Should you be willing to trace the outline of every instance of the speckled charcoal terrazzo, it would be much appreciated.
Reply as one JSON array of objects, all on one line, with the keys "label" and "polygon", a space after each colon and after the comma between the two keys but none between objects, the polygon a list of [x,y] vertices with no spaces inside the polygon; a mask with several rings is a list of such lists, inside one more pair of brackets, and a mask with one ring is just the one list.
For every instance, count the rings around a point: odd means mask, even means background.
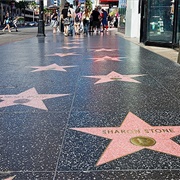
[{"label": "speckled charcoal terrazzo", "polygon": [[0,47],[1,60],[0,75],[0,180],[134,180],[179,180],[180,176],[180,80],[180,65],[145,49],[116,35],[113,29],[108,32],[95,35],[64,37],[62,33],[54,34],[49,31],[45,37],[37,37],[2,45]]}]

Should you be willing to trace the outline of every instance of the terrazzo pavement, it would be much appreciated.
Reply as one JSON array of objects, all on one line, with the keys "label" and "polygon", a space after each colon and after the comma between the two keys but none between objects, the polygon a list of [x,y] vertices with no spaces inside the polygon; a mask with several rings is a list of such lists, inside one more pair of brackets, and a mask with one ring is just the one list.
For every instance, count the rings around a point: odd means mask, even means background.
[{"label": "terrazzo pavement", "polygon": [[46,32],[46,37],[37,37],[33,35],[28,37],[15,40],[9,43],[1,43],[0,48],[1,59],[0,76],[0,180],[7,180],[122,180],[165,180],[178,180],[180,176],[180,93],[180,65],[148,50],[118,35],[111,29],[109,32],[84,36],[64,37],[62,33],[52,34],[52,30]]}]

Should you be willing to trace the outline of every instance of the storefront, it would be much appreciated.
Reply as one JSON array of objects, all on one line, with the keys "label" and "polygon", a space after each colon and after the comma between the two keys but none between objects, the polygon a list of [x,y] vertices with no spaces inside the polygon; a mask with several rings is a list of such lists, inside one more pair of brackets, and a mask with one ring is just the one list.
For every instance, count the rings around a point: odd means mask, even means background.
[{"label": "storefront", "polygon": [[146,45],[151,45],[169,47],[177,47],[179,46],[180,36],[180,0],[140,0],[139,3],[139,12],[141,16],[140,25],[140,42],[142,42]]}]

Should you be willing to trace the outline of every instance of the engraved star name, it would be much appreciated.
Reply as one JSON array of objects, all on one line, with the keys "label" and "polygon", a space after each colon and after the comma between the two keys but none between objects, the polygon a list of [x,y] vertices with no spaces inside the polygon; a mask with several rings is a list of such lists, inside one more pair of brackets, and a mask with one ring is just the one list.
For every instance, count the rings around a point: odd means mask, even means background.
[{"label": "engraved star name", "polygon": [[99,80],[95,83],[93,84],[108,83],[106,82],[117,81],[122,81],[129,82],[138,83],[142,83],[134,79],[131,78],[136,77],[143,76],[146,74],[138,75],[123,75],[113,71],[112,72],[106,75],[89,76],[83,76],[86,77],[99,79],[101,80]]},{"label": "engraved star name", "polygon": [[180,135],[180,126],[152,126],[147,123],[135,115],[133,113],[129,112],[120,127],[102,127],[98,128],[94,127],[88,128],[70,128],[70,129],[86,133],[105,138],[110,139],[111,141],[101,156],[96,165],[98,166],[103,164],[114,160],[128,155],[144,149],[149,149],[155,151],[164,153],[175,156],[180,157],[180,145],[170,139],[179,135]]},{"label": "engraved star name", "polygon": [[51,70],[57,71],[61,71],[68,72],[64,69],[66,68],[77,67],[75,66],[60,66],[56,64],[50,64],[52,65],[44,66],[33,66],[30,68],[35,68],[37,69],[30,72],[46,71]]},{"label": "engraved star name", "polygon": [[48,99],[60,97],[70,95],[68,94],[38,94],[35,88],[31,88],[31,89],[25,91],[19,94],[15,95],[16,94],[10,95],[0,95],[0,100],[2,100],[2,102],[0,102],[0,108],[5,107],[17,105],[22,105],[36,108],[44,110],[48,110],[44,103],[43,104],[43,100]]},{"label": "engraved star name", "polygon": [[69,56],[78,55],[80,54],[77,54],[73,52],[71,53],[56,53],[48,55],[45,56],[55,56],[64,57]]},{"label": "engraved star name", "polygon": [[105,57],[95,58],[89,58],[95,60],[96,62],[99,61],[121,61],[120,58],[122,59],[123,58],[127,58],[125,57],[117,57],[103,56]]}]

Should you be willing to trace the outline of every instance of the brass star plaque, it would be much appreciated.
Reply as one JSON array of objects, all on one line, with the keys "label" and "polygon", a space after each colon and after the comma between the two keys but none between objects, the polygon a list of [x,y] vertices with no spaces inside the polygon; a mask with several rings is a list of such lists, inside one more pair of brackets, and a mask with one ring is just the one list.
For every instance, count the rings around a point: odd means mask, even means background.
[{"label": "brass star plaque", "polygon": [[142,136],[136,136],[138,137],[134,137],[130,139],[130,141],[133,145],[140,146],[146,146],[144,147],[152,146],[156,144],[156,142],[153,138]]}]

